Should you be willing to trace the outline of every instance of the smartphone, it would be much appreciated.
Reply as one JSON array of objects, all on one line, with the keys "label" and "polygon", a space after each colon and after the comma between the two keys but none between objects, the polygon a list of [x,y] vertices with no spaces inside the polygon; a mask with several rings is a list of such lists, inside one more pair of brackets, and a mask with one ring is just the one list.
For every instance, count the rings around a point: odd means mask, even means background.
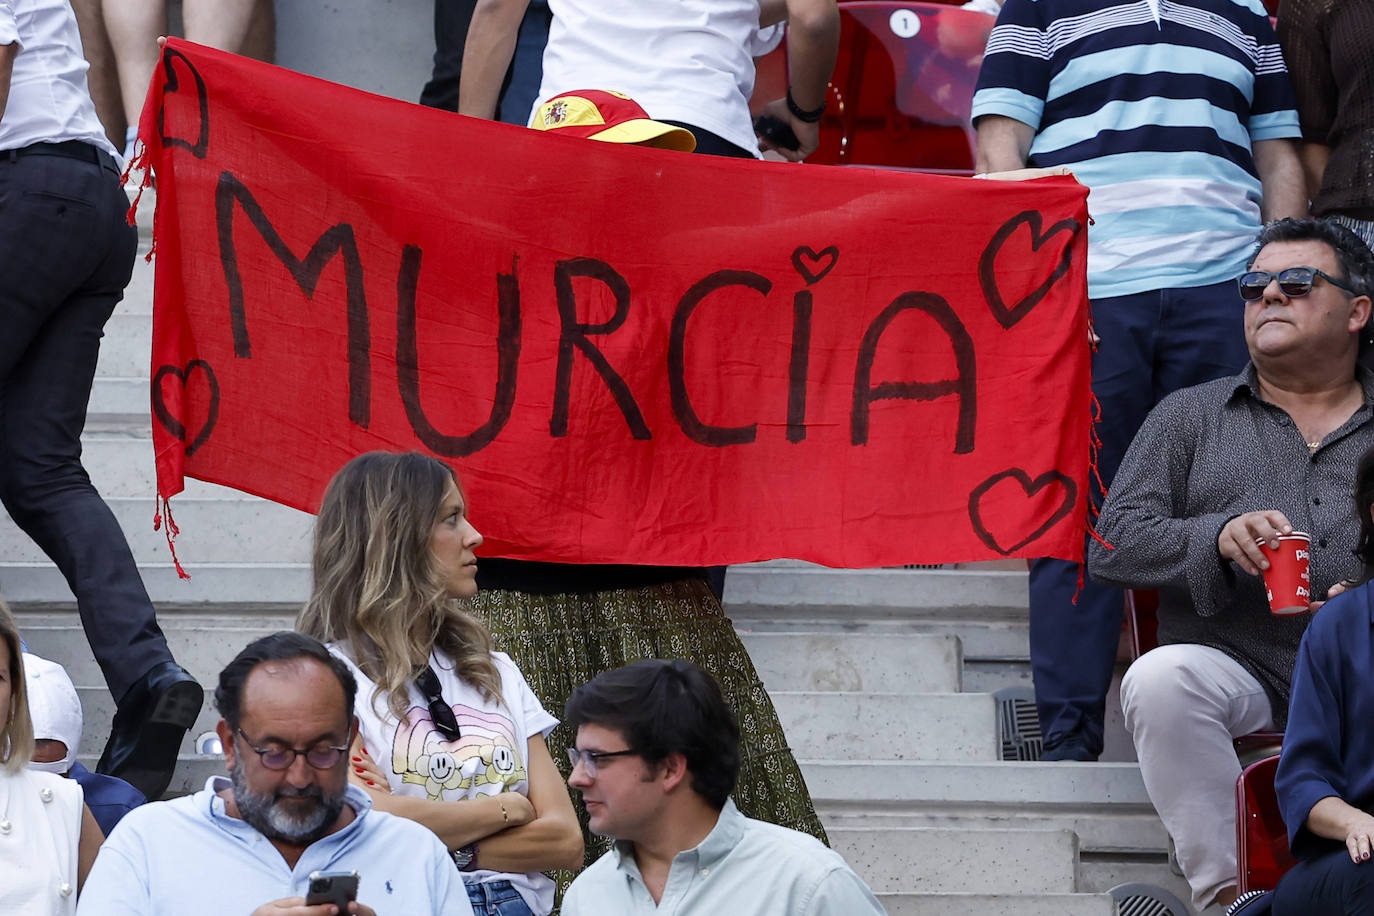
[{"label": "smartphone", "polygon": [[799,148],[800,142],[790,125],[778,118],[768,115],[759,115],[754,122],[754,132],[775,146],[795,151]]},{"label": "smartphone", "polygon": [[359,879],[358,871],[337,872],[314,871],[308,876],[309,888],[305,905],[316,905],[330,903],[337,905],[340,914],[347,913],[349,903],[356,901]]}]

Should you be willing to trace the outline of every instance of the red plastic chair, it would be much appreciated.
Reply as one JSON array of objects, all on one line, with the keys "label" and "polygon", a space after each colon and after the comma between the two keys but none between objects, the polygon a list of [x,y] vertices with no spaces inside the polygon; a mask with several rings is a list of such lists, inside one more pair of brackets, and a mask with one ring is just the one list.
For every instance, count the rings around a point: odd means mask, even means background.
[{"label": "red plastic chair", "polygon": [[[874,2],[863,0],[842,5],[840,51],[830,85],[826,112],[820,123],[820,146],[807,160],[814,163],[902,168],[962,175],[973,174],[975,135],[969,121],[973,93],[993,17],[939,2]],[[785,44],[760,61],[752,105],[756,113],[769,100],[780,97],[786,90]]]},{"label": "red plastic chair", "polygon": [[1274,888],[1283,874],[1296,864],[1296,859],[1290,854],[1286,827],[1281,816],[1274,788],[1274,780],[1279,758],[1276,754],[1245,767],[1237,782],[1236,795],[1238,867],[1238,893],[1243,894],[1253,890],[1269,890]]}]

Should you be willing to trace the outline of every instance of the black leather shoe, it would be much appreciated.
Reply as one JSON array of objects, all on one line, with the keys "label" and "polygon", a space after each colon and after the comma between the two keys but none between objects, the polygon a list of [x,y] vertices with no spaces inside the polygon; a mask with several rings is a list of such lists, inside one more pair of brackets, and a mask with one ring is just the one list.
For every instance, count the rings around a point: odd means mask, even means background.
[{"label": "black leather shoe", "polygon": [[158,664],[131,687],[119,702],[107,743],[97,767],[97,772],[123,779],[138,788],[150,802],[160,798],[171,781],[184,735],[194,723],[203,702],[204,690],[191,675],[173,661]]}]

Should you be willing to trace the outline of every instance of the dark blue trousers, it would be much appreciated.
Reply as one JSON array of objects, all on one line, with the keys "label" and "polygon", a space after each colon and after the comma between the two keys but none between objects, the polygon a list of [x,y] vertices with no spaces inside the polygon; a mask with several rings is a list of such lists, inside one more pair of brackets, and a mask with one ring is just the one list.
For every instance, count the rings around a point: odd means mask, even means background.
[{"label": "dark blue trousers", "polygon": [[1345,849],[1341,848],[1322,856],[1300,862],[1282,878],[1273,896],[1272,916],[1374,916],[1374,862],[1354,863]]},{"label": "dark blue trousers", "polygon": [[0,151],[0,368],[0,499],[11,517],[57,565],[74,593],[90,646],[116,699],[153,666],[172,658],[122,531],[81,465],[81,441],[103,328],[130,279],[138,232],[124,220],[128,204],[113,166],[47,154],[16,157]]},{"label": "dark blue trousers", "polygon": [[[1203,287],[1162,290],[1092,301],[1094,326],[1101,340],[1092,363],[1092,389],[1101,406],[1099,468],[1104,484],[1109,485],[1130,443],[1152,406],[1172,391],[1239,372],[1249,358],[1243,336],[1243,305],[1233,281]],[[1030,655],[1045,754],[1049,759],[1096,759],[1102,750],[1106,698],[1111,681],[1122,622],[1124,596],[1120,590],[1094,584],[1086,576],[1076,604],[1072,602],[1080,571],[1076,564],[1043,558],[1032,563],[1030,577]]]}]

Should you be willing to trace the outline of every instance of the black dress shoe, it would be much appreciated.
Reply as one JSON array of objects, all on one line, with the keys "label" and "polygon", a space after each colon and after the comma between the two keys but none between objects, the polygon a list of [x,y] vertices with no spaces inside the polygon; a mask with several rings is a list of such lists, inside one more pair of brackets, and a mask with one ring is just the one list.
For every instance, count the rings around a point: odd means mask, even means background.
[{"label": "black dress shoe", "polygon": [[203,702],[203,689],[191,675],[174,662],[168,661],[154,667],[120,699],[109,737],[96,771],[123,779],[138,788],[150,802],[161,797],[171,780],[184,734],[194,723]]}]

